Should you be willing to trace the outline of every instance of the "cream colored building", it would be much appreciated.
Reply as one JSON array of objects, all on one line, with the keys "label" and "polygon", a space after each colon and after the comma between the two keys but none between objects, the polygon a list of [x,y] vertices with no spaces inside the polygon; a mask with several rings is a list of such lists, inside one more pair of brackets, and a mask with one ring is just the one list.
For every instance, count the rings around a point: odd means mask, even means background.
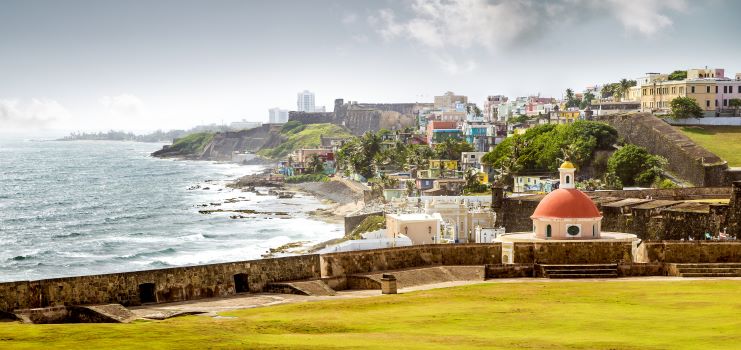
[{"label": "cream colored building", "polygon": [[413,245],[432,244],[440,243],[440,229],[443,222],[441,215],[436,213],[434,214],[414,213],[416,214],[386,214],[386,237],[392,239],[404,236],[408,237],[411,241]]},{"label": "cream colored building", "polygon": [[670,104],[672,100],[678,97],[692,97],[705,112],[712,112],[716,110],[717,104],[716,96],[718,87],[717,82],[713,79],[689,79],[679,81],[657,80],[645,85],[641,86],[641,94],[640,98],[642,111],[666,112],[670,111]]}]

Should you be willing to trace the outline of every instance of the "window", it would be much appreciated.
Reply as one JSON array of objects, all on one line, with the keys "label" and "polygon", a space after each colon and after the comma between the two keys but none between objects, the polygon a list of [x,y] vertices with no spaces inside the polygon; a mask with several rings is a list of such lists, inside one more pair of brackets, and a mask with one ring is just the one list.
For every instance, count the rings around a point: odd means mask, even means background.
[{"label": "window", "polygon": [[567,233],[571,236],[575,236],[579,234],[580,233],[580,229],[578,226],[572,225],[567,228]]},{"label": "window", "polygon": [[727,99],[723,99],[723,106],[728,106],[728,101]]},{"label": "window", "polygon": [[706,100],[706,107],[710,107],[710,101],[708,100]]},{"label": "window", "polygon": [[550,238],[552,235],[552,229],[550,224],[549,223],[546,227],[546,237]]},{"label": "window", "polygon": [[716,98],[715,103],[715,107],[719,106],[718,105],[718,101]]},{"label": "window", "polygon": [[715,89],[715,93],[717,94],[719,90],[718,91],[718,87],[716,84]]},{"label": "window", "polygon": [[[647,89],[644,88],[642,91],[643,91],[642,94],[645,95],[647,94]],[[741,85],[739,88],[741,89]]]},{"label": "window", "polygon": [[710,86],[706,86],[706,93],[710,93]]},{"label": "window", "polygon": [[684,93],[684,87],[679,87],[679,92],[680,94]]},{"label": "window", "polygon": [[593,237],[596,237],[596,224],[593,224]]},{"label": "window", "polygon": [[727,88],[728,87],[724,86],[723,93],[727,93]]},{"label": "window", "polygon": [[565,183],[568,184],[570,183],[570,177],[568,174],[565,178]]},{"label": "window", "polygon": [[676,94],[676,87],[672,87],[672,94]]},{"label": "window", "polygon": [[741,85],[740,85],[736,88],[738,88],[737,91],[739,93],[741,93]]},{"label": "window", "polygon": [[692,86],[691,89],[691,93],[695,93],[695,86]]}]

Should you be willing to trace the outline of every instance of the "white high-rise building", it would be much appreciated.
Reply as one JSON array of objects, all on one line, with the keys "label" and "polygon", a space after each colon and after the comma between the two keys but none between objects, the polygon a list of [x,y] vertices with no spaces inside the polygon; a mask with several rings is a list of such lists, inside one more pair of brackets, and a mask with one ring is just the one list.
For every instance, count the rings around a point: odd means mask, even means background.
[{"label": "white high-rise building", "polygon": [[281,109],[276,107],[276,108],[269,109],[269,123],[273,124],[280,123],[286,123],[288,120],[288,110]]},{"label": "white high-rise building", "polygon": [[310,112],[315,112],[315,94],[307,90],[302,91],[298,93],[297,104],[297,111]]}]

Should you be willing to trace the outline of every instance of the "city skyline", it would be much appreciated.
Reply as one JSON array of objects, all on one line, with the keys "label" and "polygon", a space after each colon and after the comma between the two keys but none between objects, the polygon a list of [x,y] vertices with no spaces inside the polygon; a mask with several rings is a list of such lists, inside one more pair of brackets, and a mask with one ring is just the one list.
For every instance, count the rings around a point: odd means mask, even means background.
[{"label": "city skyline", "polygon": [[267,121],[269,108],[295,109],[296,93],[306,90],[316,93],[316,105],[332,107],[335,98],[364,102],[432,102],[433,96],[449,91],[469,96],[470,101],[481,105],[487,95],[560,97],[567,87],[579,91],[590,85],[635,78],[647,72],[706,67],[725,68],[727,77],[741,71],[741,47],[729,40],[741,27],[732,17],[741,10],[741,3],[720,0],[701,3],[682,1],[609,1],[597,3],[585,1],[440,1],[376,2],[342,1],[257,3],[229,1],[207,2],[132,2],[84,1],[58,2],[3,0],[0,15],[0,46],[6,54],[0,56],[0,130],[31,134],[47,129],[61,132],[118,129],[138,131],[185,128],[198,124],[223,123],[240,120]]}]

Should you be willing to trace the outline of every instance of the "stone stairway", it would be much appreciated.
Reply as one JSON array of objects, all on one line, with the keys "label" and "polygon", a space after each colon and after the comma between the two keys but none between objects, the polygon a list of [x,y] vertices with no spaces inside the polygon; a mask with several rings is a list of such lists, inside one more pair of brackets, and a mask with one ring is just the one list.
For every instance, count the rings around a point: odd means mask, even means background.
[{"label": "stone stairway", "polygon": [[682,263],[680,264],[671,264],[670,270],[670,274],[681,277],[741,277],[741,263]]},{"label": "stone stairway", "polygon": [[555,279],[558,278],[568,279],[583,278],[617,278],[618,276],[617,264],[570,264],[568,265],[539,265],[541,274],[543,277]]}]

